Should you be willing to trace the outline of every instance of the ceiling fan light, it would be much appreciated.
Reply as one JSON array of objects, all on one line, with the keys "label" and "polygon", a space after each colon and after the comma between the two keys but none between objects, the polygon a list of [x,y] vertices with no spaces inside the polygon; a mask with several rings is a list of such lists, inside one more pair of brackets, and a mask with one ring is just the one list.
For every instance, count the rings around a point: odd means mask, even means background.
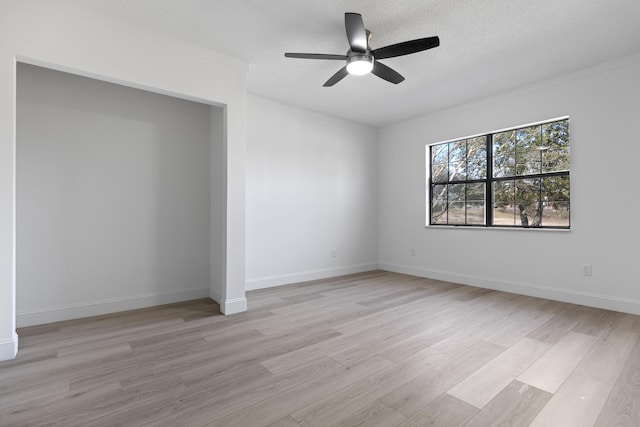
[{"label": "ceiling fan light", "polygon": [[354,75],[364,75],[372,72],[374,59],[372,55],[365,53],[366,54],[351,55],[347,60],[347,65],[346,67],[349,74]]}]

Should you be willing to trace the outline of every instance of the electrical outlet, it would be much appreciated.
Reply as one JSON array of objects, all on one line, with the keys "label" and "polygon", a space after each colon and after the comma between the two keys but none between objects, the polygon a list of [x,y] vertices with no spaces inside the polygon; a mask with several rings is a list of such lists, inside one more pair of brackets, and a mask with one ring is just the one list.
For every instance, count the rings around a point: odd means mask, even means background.
[{"label": "electrical outlet", "polygon": [[592,271],[591,264],[584,264],[582,267],[582,275],[585,276],[590,276],[592,275]]},{"label": "electrical outlet", "polygon": [[412,248],[411,251],[411,256],[416,256],[416,250]]},{"label": "electrical outlet", "polygon": [[337,252],[336,249],[332,249],[331,252],[331,257],[335,258],[337,256]]}]

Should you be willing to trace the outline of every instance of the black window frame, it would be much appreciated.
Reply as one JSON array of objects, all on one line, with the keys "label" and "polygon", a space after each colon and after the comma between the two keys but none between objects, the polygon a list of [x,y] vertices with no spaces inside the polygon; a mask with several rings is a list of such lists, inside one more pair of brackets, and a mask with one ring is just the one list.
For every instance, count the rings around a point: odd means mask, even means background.
[{"label": "black window frame", "polygon": [[[427,145],[427,165],[428,177],[427,184],[428,188],[427,213],[429,226],[439,227],[503,228],[512,229],[540,229],[571,230],[570,174],[571,164],[570,148],[571,142],[569,116],[556,118],[475,135],[438,142]],[[523,130],[528,128],[562,122],[567,121],[567,170],[543,172],[542,151],[548,149],[541,146],[540,163],[540,173],[529,173],[518,175],[517,164],[513,165],[513,175],[494,177],[494,136],[507,132]],[[514,225],[494,224],[495,193],[494,184],[511,181],[515,187],[517,182],[524,180],[539,180],[538,187],[539,194],[540,224],[529,225],[515,224],[515,190],[514,193]],[[464,179],[449,179],[449,174],[446,181],[433,182],[432,175],[434,171],[434,147],[465,141],[465,156],[467,152],[469,141],[478,139],[484,137],[486,145],[484,150],[486,158],[485,177],[481,178],[466,179],[467,172],[465,168]],[[434,222],[434,199],[434,186],[449,186],[463,184],[477,184],[484,183],[484,224],[469,223],[467,207],[468,203],[466,187],[464,203],[465,209],[465,223],[450,223],[448,219],[446,223]],[[567,206],[567,216],[568,225],[545,225],[542,219],[542,202],[543,180],[555,177],[564,177],[568,180],[569,196],[566,202]],[[445,204],[448,217],[450,208],[449,191],[447,191],[447,198]],[[449,145],[447,151],[447,170],[449,166]],[[467,169],[469,160],[465,157],[466,167]]]}]

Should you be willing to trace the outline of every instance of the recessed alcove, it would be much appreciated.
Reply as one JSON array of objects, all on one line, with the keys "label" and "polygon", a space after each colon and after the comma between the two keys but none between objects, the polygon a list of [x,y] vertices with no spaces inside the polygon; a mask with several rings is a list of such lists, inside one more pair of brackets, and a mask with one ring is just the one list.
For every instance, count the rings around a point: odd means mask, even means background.
[{"label": "recessed alcove", "polygon": [[224,235],[220,221],[212,221],[212,209],[226,205],[221,191],[214,191],[224,185],[224,174],[215,157],[222,152],[215,144],[223,139],[223,108],[23,63],[17,63],[16,130],[16,251],[17,327],[210,296],[211,277],[222,264],[222,251],[211,250],[211,239]]}]

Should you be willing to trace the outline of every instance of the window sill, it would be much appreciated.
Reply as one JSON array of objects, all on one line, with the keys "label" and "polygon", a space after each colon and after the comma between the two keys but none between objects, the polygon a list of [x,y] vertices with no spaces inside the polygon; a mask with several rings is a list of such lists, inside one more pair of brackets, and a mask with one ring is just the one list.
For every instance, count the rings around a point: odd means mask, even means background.
[{"label": "window sill", "polygon": [[495,227],[473,226],[468,226],[462,225],[458,226],[454,225],[426,225],[425,228],[428,229],[461,229],[484,230],[511,231],[539,232],[569,232],[572,230],[569,228],[547,228],[525,227]]}]

